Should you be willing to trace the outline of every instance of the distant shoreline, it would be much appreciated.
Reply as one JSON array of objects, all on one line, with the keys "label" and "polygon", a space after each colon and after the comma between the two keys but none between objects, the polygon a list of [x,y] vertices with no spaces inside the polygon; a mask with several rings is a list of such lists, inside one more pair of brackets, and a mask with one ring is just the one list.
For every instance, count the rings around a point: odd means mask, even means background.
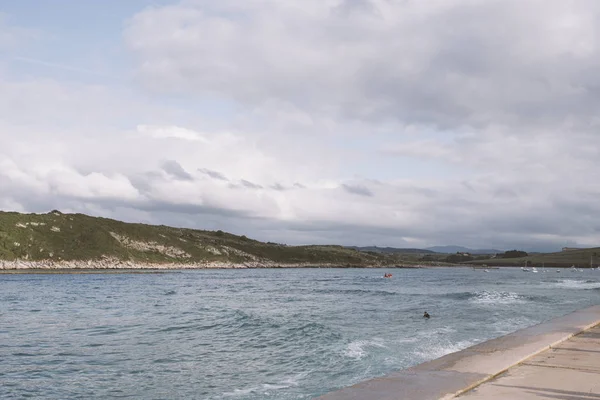
[{"label": "distant shoreline", "polygon": [[80,268],[63,269],[57,268],[58,269],[28,268],[26,269],[0,269],[0,275],[39,274],[149,274],[174,273],[178,270],[158,269],[110,269],[90,268],[86,269]]},{"label": "distant shoreline", "polygon": [[283,266],[279,267],[257,267],[243,268],[239,267],[223,268],[187,268],[183,269],[177,268],[148,269],[136,268],[127,269],[111,268],[91,268],[87,269],[73,268],[66,268],[46,269],[38,268],[16,269],[0,269],[0,275],[40,274],[48,275],[55,274],[158,274],[175,273],[183,271],[214,270],[253,269],[333,269],[337,268],[346,269],[359,269],[363,268],[374,269],[418,269],[437,268],[428,266],[418,267],[341,267],[322,267],[318,266],[306,267],[288,267]]},{"label": "distant shoreline", "polygon": [[[476,264],[460,264],[450,265],[446,264],[372,265],[349,264],[343,265],[332,263],[280,263],[269,261],[254,261],[242,263],[218,262],[192,263],[149,263],[117,260],[113,259],[57,261],[45,260],[38,261],[22,260],[0,260],[0,274],[80,274],[103,273],[111,274],[128,273],[162,273],[189,270],[228,269],[330,269],[334,268],[343,269],[355,269],[359,268],[372,269],[419,269],[442,268],[471,268],[475,270],[480,270],[506,268],[521,268],[517,265],[494,265],[484,266]],[[555,269],[566,268],[561,266],[547,266],[546,269]]]},{"label": "distant shoreline", "polygon": [[73,261],[34,261],[18,260],[12,261],[0,260],[0,274],[17,274],[36,273],[40,274],[97,273],[160,273],[187,270],[228,269],[263,269],[336,268],[407,269],[435,268],[440,266],[422,265],[342,265],[331,263],[286,263],[264,262],[231,263],[223,262],[191,263],[147,263],[113,260]]}]

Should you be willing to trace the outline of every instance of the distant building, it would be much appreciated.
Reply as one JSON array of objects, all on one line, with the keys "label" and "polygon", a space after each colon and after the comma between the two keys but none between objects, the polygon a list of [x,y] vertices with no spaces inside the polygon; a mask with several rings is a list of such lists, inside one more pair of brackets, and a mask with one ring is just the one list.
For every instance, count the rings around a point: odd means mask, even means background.
[{"label": "distant building", "polygon": [[565,247],[563,247],[562,250],[563,252],[579,250],[584,250],[581,248]]}]

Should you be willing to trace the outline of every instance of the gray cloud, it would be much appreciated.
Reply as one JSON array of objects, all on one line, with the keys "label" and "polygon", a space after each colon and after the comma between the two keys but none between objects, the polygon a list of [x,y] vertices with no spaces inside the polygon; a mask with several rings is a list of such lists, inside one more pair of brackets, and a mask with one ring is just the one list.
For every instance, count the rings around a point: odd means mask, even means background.
[{"label": "gray cloud", "polygon": [[166,160],[161,166],[162,170],[175,177],[182,180],[193,180],[193,178],[177,161],[171,160]]},{"label": "gray cloud", "polygon": [[242,220],[246,220],[256,218],[249,212],[241,210],[233,210],[229,208],[191,203],[176,203],[161,201],[152,201],[136,205],[136,209],[153,213],[157,212],[162,213],[192,216],[193,215],[200,216],[209,215],[218,217],[237,218]]},{"label": "gray cloud", "polygon": [[370,189],[365,186],[357,185],[346,184],[342,184],[342,186],[341,186],[346,192],[362,196],[372,197],[373,193]]},{"label": "gray cloud", "polygon": [[212,170],[204,168],[199,168],[198,171],[205,174],[210,177],[214,179],[225,181],[228,181],[228,178],[224,175],[219,172]]},{"label": "gray cloud", "polygon": [[241,185],[247,188],[252,189],[261,189],[264,187],[260,185],[243,179],[239,182],[241,182]]},{"label": "gray cloud", "polygon": [[[227,2],[211,7],[204,1],[180,6],[177,13],[172,9],[150,9],[136,15],[129,26],[126,36],[131,49],[145,61],[139,71],[150,85],[160,90],[176,90],[198,93],[216,91],[234,99],[255,104],[274,99],[282,100],[314,113],[332,112],[349,119],[362,118],[373,122],[392,118],[406,123],[429,124],[449,129],[469,125],[479,128],[492,124],[538,125],[549,126],[563,122],[564,114],[592,118],[600,105],[600,78],[593,72],[600,58],[594,39],[598,34],[595,22],[600,16],[600,3],[590,0],[571,2],[534,0],[524,4],[518,0],[477,2],[454,0],[442,3],[395,2],[354,0],[331,6],[326,2],[298,1],[301,7],[319,12],[296,13],[294,7],[273,2],[266,6],[240,6]],[[159,21],[163,30],[183,32],[197,40],[166,39],[152,21]],[[223,67],[243,64],[244,70]],[[162,61],[168,55],[171,62],[166,67]],[[355,19],[356,13],[373,18]],[[210,46],[213,41],[221,42],[221,46]],[[231,30],[218,29],[226,24]],[[266,30],[259,24],[270,24]],[[563,24],[567,18],[575,22]]]}]

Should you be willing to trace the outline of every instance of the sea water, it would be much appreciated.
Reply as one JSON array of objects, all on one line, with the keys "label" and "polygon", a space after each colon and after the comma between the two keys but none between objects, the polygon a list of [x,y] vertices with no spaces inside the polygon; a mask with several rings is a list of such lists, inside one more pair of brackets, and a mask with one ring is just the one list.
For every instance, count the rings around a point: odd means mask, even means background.
[{"label": "sea water", "polygon": [[[83,399],[309,399],[332,390],[408,367],[600,302],[600,271],[572,272],[568,270],[530,273],[508,268],[486,271],[467,268],[437,268],[433,269],[271,269],[179,271],[158,274],[130,274],[0,275],[0,399]],[[392,279],[383,279],[384,272],[394,273]],[[426,310],[432,318],[421,318]]]}]

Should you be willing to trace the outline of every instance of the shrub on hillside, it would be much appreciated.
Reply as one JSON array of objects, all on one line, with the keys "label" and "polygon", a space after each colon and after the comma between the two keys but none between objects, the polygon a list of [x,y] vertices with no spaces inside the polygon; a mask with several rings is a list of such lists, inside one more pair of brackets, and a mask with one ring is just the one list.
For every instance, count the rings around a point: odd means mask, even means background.
[{"label": "shrub on hillside", "polygon": [[511,251],[507,251],[501,255],[501,258],[514,258],[527,257],[528,255],[528,253],[523,251],[515,250],[509,250]]}]

